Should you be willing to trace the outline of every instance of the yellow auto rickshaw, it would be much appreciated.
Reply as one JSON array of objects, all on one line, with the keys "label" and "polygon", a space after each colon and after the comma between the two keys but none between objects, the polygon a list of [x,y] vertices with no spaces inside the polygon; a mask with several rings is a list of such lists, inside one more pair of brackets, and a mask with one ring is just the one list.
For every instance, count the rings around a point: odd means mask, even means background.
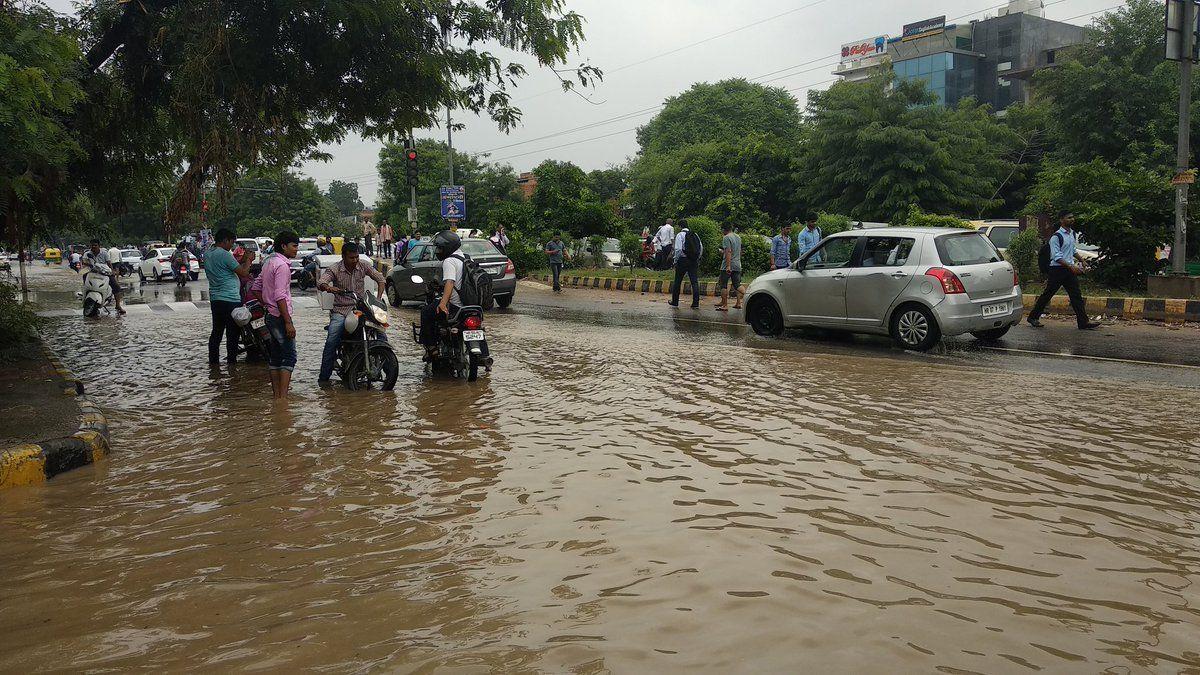
[{"label": "yellow auto rickshaw", "polygon": [[60,249],[51,247],[49,247],[44,250],[43,256],[46,265],[55,264],[61,264],[62,260],[62,253]]}]

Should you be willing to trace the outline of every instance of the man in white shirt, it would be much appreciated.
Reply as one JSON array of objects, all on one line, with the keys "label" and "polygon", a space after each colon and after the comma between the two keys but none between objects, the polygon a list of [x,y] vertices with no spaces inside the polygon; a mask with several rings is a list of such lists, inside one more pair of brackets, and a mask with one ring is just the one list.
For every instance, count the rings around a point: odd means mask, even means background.
[{"label": "man in white shirt", "polygon": [[438,351],[438,334],[437,327],[442,315],[447,317],[462,305],[458,289],[462,283],[465,265],[465,260],[458,252],[461,246],[461,239],[453,232],[446,230],[435,235],[432,241],[437,257],[441,262],[443,291],[440,302],[427,304],[421,311],[420,340],[427,351],[425,361],[432,361]]},{"label": "man in white shirt", "polygon": [[672,219],[667,219],[664,225],[660,227],[655,236],[653,243],[656,254],[673,243],[675,237],[675,233]]}]

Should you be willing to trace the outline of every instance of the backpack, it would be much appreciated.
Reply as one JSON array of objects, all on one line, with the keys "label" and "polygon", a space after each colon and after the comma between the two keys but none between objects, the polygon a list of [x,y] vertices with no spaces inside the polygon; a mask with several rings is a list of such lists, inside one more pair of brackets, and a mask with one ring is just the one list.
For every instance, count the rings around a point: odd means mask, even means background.
[{"label": "backpack", "polygon": [[685,233],[684,244],[682,255],[693,261],[698,261],[702,255],[703,251],[703,245],[699,236],[693,231],[689,230]]},{"label": "backpack", "polygon": [[461,257],[464,263],[462,283],[458,289],[459,296],[465,306],[478,306],[489,312],[494,306],[494,300],[491,275],[469,256],[464,253]]},{"label": "backpack", "polygon": [[[1051,248],[1050,241],[1046,241],[1039,251],[1038,258],[1038,262],[1039,270],[1044,274],[1049,274],[1051,266]],[[1062,237],[1061,233],[1055,232],[1052,238],[1058,238],[1058,242],[1061,247],[1062,244]]]}]

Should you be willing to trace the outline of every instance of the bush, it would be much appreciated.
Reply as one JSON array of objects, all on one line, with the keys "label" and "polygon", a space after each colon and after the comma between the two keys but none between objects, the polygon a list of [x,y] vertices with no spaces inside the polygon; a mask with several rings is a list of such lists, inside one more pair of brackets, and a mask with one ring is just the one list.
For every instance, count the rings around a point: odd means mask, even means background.
[{"label": "bush", "polygon": [[689,228],[699,236],[703,244],[704,250],[699,269],[702,274],[711,275],[718,273],[721,257],[720,246],[723,234],[719,225],[713,220],[704,216],[686,218]]},{"label": "bush", "polygon": [[[853,224],[851,218],[845,215],[826,213],[818,213],[817,224],[823,236],[827,236],[850,230]],[[796,227],[803,227],[802,223]]]},{"label": "bush", "polygon": [[17,288],[13,285],[0,282],[0,349],[6,349],[18,344],[32,341],[35,337],[37,328],[41,325],[42,320],[28,305],[21,302],[17,299]]},{"label": "bush", "polygon": [[633,233],[627,232],[620,237],[620,249],[625,262],[630,264],[636,266],[641,259],[643,243],[643,239],[638,235]]},{"label": "bush", "polygon": [[512,262],[519,277],[523,277],[533,270],[548,268],[548,259],[540,242],[531,241],[528,235],[513,233],[510,237],[510,243],[505,252]]},{"label": "bush", "polygon": [[1043,243],[1036,228],[1031,226],[1018,234],[1010,241],[1005,254],[1006,259],[1011,262],[1017,272],[1022,283],[1027,283],[1040,280],[1042,275],[1038,267],[1038,254]]},{"label": "bush", "polygon": [[943,216],[924,213],[916,204],[910,206],[907,212],[898,217],[894,225],[912,227],[927,227],[973,229],[970,223],[953,216]]},{"label": "bush", "polygon": [[740,233],[742,240],[742,268],[745,273],[762,273],[768,271],[770,258],[770,247],[766,239],[756,233]]}]

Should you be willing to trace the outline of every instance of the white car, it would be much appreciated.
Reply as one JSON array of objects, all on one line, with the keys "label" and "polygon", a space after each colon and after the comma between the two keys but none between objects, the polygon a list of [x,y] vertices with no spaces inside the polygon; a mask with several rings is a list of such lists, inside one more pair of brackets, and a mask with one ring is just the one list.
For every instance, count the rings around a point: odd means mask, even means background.
[{"label": "white car", "polygon": [[988,237],[1001,253],[1005,253],[1011,241],[1019,232],[1019,221],[983,221],[975,225],[976,229],[983,234]]},{"label": "white car", "polygon": [[273,245],[273,239],[269,237],[257,237],[253,240],[258,244],[260,251],[264,251],[269,248]]},{"label": "white car", "polygon": [[[138,269],[139,278],[143,283],[148,279],[152,279],[156,282],[174,278],[174,272],[171,268],[170,259],[177,249],[171,248],[153,248],[148,250],[146,257],[141,259]],[[192,280],[198,279],[200,271],[199,262],[193,255],[189,263],[189,275]]]},{"label": "white car", "polygon": [[601,246],[599,254],[603,256],[611,267],[618,268],[623,264],[623,257],[620,246],[620,241],[615,238],[607,238]]},{"label": "white car", "polygon": [[252,265],[259,266],[263,261],[262,250],[257,240],[252,238],[240,238],[235,240],[235,247],[241,247],[247,250],[254,252],[255,256]]}]

